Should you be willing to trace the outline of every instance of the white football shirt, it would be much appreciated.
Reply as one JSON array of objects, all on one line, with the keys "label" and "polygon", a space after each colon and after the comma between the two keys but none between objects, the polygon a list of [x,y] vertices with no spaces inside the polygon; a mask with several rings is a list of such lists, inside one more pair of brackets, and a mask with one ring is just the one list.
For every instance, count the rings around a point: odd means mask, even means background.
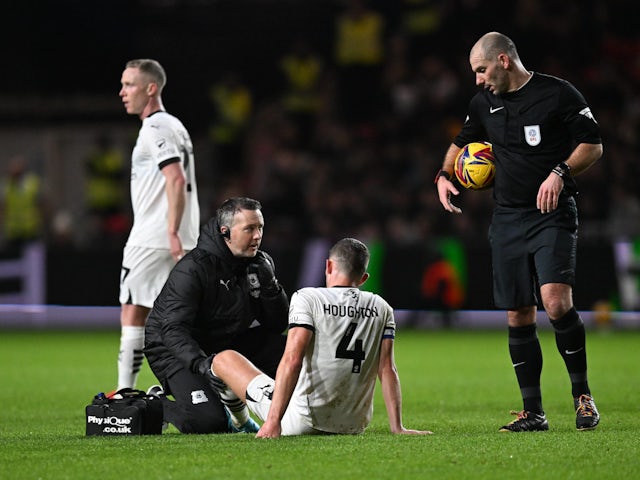
[{"label": "white football shirt", "polygon": [[294,404],[297,410],[307,416],[313,428],[324,431],[338,433],[361,433],[370,422],[373,411],[373,393],[376,382],[382,338],[394,338],[395,322],[391,306],[380,296],[354,288],[334,287],[330,288],[302,288],[292,295],[289,313],[289,325],[312,329],[314,334],[305,354],[302,369],[290,403]]},{"label": "white football shirt", "polygon": [[131,197],[134,219],[127,245],[163,249],[169,249],[168,230],[168,202],[165,190],[165,179],[160,168],[170,159],[179,158],[186,176],[187,188],[185,208],[180,225],[179,234],[185,250],[193,249],[196,245],[200,223],[200,215],[197,192],[193,147],[189,134],[180,120],[164,111],[159,111],[143,119],[136,144],[133,150],[131,164]]}]

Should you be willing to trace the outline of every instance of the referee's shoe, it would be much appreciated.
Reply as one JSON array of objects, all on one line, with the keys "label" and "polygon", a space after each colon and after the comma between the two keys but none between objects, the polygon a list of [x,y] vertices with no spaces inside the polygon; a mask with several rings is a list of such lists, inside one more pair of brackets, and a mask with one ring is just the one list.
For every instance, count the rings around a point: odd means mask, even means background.
[{"label": "referee's shoe", "polygon": [[499,429],[500,432],[516,432],[539,431],[545,431],[549,429],[548,422],[544,413],[536,413],[524,410],[520,411],[511,411],[511,415],[517,415],[516,419]]},{"label": "referee's shoe", "polygon": [[580,431],[595,429],[599,422],[600,418],[599,413],[592,397],[588,394],[584,394],[574,399],[574,406],[576,410],[576,428]]}]

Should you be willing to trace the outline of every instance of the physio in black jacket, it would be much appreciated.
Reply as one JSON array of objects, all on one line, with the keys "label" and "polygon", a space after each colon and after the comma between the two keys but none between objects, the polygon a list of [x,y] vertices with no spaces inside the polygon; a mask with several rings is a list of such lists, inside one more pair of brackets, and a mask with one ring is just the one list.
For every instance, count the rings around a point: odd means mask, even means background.
[{"label": "physio in black jacket", "polygon": [[267,253],[259,249],[263,235],[264,223],[260,202],[249,198],[237,197],[225,201],[211,220],[202,228],[196,248],[190,251],[176,264],[155,303],[147,319],[145,337],[145,354],[152,370],[161,383],[164,391],[156,391],[163,400],[165,421],[172,424],[182,433],[215,433],[236,431],[212,384],[211,361],[216,352],[227,349],[239,350],[258,367],[273,377],[283,352],[286,338],[283,334],[287,327],[289,302],[286,293],[275,277],[273,260]]}]

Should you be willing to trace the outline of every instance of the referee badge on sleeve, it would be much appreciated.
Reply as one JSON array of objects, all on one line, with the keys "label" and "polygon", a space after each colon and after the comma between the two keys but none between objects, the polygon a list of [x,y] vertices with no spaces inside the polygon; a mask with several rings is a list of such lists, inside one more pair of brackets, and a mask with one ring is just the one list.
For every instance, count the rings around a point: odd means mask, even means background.
[{"label": "referee badge on sleeve", "polygon": [[530,125],[528,126],[524,126],[524,131],[526,142],[531,146],[536,146],[540,144],[541,140],[540,125]]}]

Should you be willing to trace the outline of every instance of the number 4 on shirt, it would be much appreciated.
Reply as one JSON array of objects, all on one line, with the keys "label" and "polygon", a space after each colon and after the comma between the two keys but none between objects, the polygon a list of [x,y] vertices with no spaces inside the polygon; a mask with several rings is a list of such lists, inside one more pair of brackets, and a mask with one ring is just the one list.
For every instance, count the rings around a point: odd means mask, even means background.
[{"label": "number 4 on shirt", "polygon": [[355,341],[354,350],[349,350],[348,348],[357,327],[357,323],[350,323],[336,350],[336,358],[352,359],[353,361],[352,373],[360,373],[361,369],[361,364],[365,357],[365,353],[362,347],[363,343],[361,339],[356,339]]}]

